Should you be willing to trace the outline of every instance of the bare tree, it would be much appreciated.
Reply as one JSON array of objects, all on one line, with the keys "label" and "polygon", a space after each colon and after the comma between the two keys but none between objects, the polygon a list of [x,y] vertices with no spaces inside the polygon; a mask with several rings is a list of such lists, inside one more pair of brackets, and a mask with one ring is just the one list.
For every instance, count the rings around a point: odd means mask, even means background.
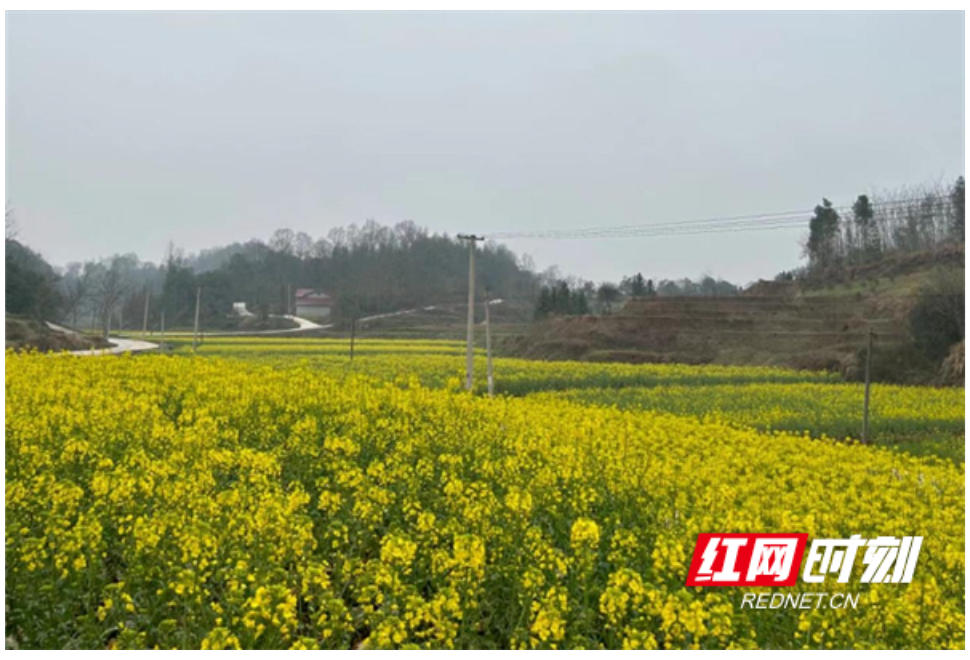
[{"label": "bare tree", "polygon": [[[834,240],[833,256],[847,263],[864,263],[878,258],[884,254],[936,249],[943,244],[962,241],[962,226],[958,218],[962,216],[962,192],[963,180],[961,176],[953,185],[940,181],[859,196],[839,228]],[[811,243],[825,237],[815,232],[821,226],[815,226],[807,247],[821,250],[826,245]],[[813,222],[818,222],[817,212]],[[820,250],[815,256],[823,256]]]},{"label": "bare tree", "polygon": [[333,253],[333,246],[330,241],[324,238],[320,238],[315,241],[311,249],[311,256],[320,259],[328,258]]},{"label": "bare tree", "polygon": [[175,245],[174,241],[169,241],[167,245],[163,258],[163,263],[168,267],[182,267],[186,265],[186,257],[184,249]]},{"label": "bare tree", "polygon": [[295,256],[302,260],[307,260],[313,255],[313,240],[311,236],[304,232],[299,232],[294,236],[293,243],[293,252]]},{"label": "bare tree", "polygon": [[15,240],[19,234],[19,228],[14,210],[10,200],[7,199],[5,209],[5,236],[6,240]]},{"label": "bare tree", "polygon": [[68,265],[65,273],[61,281],[64,305],[64,315],[71,318],[72,328],[76,330],[78,326],[78,315],[84,303],[91,294],[91,284],[93,277],[93,271],[92,264],[83,264],[76,262]]},{"label": "bare tree", "polygon": [[275,231],[269,241],[268,245],[275,251],[287,254],[293,254],[295,246],[295,233],[290,229],[286,228],[282,228]]},{"label": "bare tree", "polygon": [[125,295],[129,282],[129,259],[125,257],[113,257],[108,265],[101,264],[99,270],[100,271],[93,289],[102,328],[103,336],[107,339],[109,332],[111,316]]},{"label": "bare tree", "polygon": [[608,282],[603,282],[596,291],[596,299],[603,307],[606,314],[612,314],[613,308],[613,304],[620,300],[621,296],[621,292],[617,286]]},{"label": "bare tree", "polygon": [[949,193],[950,207],[950,214],[948,218],[948,235],[958,241],[963,242],[965,237],[965,179],[961,175],[955,182]]}]

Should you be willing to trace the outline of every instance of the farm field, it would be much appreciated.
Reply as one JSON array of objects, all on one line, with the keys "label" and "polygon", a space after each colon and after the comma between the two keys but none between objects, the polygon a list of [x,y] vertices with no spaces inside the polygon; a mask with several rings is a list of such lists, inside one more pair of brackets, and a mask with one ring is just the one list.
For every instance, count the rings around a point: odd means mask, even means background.
[{"label": "farm field", "polygon": [[[527,648],[728,648],[960,647],[965,646],[963,390],[877,387],[873,391],[873,433],[878,442],[907,449],[862,446],[843,438],[857,432],[861,389],[827,374],[752,367],[590,364],[497,359],[495,399],[462,393],[463,347],[459,342],[359,340],[351,365],[345,340],[209,338],[194,358],[180,341],[171,355],[84,359],[6,353],[6,465],[7,637],[22,647],[328,648],[387,647]],[[804,532],[822,538],[922,535],[925,540],[913,584],[798,584],[792,591],[860,591],[858,609],[741,610],[739,588],[686,588],[683,583],[698,532]]]},{"label": "farm field", "polygon": [[[758,383],[707,385],[664,385],[653,387],[597,388],[573,389],[534,396],[541,397],[551,396],[587,404],[638,410],[664,412],[766,431],[779,431],[808,434],[815,439],[824,436],[841,440],[859,439],[861,432],[861,418],[864,402],[864,386],[857,383]],[[964,389],[913,387],[877,384],[873,388],[870,409],[870,437],[875,444],[898,448],[915,454],[945,456],[958,463],[964,460]]]},{"label": "farm field", "polygon": [[[836,374],[778,368],[717,365],[642,365],[494,358],[496,393],[518,396],[535,395],[567,399],[586,404],[673,413],[771,431],[778,430],[842,440],[861,437],[864,387],[858,383],[844,383]],[[354,362],[350,362],[348,339],[210,338],[199,347],[199,354],[284,366],[300,361],[337,377],[358,374],[404,384],[416,380],[426,386],[461,391],[464,383],[465,342],[436,340],[357,339]],[[959,463],[964,457],[964,394],[962,389],[913,387],[874,384],[870,424],[872,442],[918,454],[945,456]],[[183,339],[171,343],[177,354],[191,354],[191,342]],[[486,366],[483,350],[476,349],[476,373],[483,376]],[[476,379],[476,392],[486,392],[485,378]]]},{"label": "farm field", "polygon": [[[356,341],[354,362],[349,361],[349,343],[347,339],[297,339],[211,338],[199,346],[199,356],[215,356],[282,367],[301,362],[339,378],[352,374],[372,376],[386,381],[415,379],[425,386],[460,389],[464,381],[465,344],[458,341],[370,339]],[[654,386],[662,383],[709,384],[763,382],[837,382],[837,376],[832,374],[764,367],[661,365],[634,365],[614,363],[590,363],[537,361],[513,358],[495,358],[497,393],[519,396],[539,391],[563,390],[569,388]],[[191,339],[168,342],[176,354],[191,355]],[[483,376],[486,366],[484,352],[476,348],[476,373]],[[475,382],[479,391],[485,391],[484,377]]]}]

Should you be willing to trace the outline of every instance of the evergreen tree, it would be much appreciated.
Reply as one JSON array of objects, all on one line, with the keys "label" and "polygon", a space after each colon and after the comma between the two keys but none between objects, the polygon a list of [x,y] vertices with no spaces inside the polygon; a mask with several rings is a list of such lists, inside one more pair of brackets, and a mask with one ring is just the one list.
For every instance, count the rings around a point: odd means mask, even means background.
[{"label": "evergreen tree", "polygon": [[548,287],[543,286],[540,291],[535,311],[535,318],[544,318],[548,316],[552,313],[552,301],[551,292]]},{"label": "evergreen tree", "polygon": [[840,233],[840,217],[829,200],[823,198],[823,204],[815,207],[814,214],[809,223],[809,236],[806,249],[810,262],[812,266],[824,268],[835,263],[838,256],[838,244]]},{"label": "evergreen tree", "polygon": [[570,308],[569,313],[572,315],[588,315],[590,312],[588,301],[584,292],[580,290],[577,290],[572,293],[570,300]]},{"label": "evergreen tree", "polygon": [[635,297],[641,297],[646,295],[646,286],[644,278],[639,272],[632,278],[630,290],[631,295]]},{"label": "evergreen tree", "polygon": [[858,240],[858,247],[861,251],[864,262],[869,260],[879,252],[878,238],[874,225],[874,211],[868,195],[860,195],[853,206],[853,217],[856,228],[856,236]]}]

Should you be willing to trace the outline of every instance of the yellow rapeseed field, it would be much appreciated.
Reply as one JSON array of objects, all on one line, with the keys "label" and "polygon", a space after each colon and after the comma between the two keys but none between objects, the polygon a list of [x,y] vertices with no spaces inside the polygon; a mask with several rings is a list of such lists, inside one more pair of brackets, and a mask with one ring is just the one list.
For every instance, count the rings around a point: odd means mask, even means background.
[{"label": "yellow rapeseed field", "polygon": [[[199,355],[224,357],[283,366],[302,360],[314,368],[338,375],[351,373],[366,374],[385,380],[418,378],[422,384],[438,387],[460,387],[464,379],[465,342],[430,340],[357,339],[355,347],[355,361],[349,362],[349,340],[345,338],[272,338],[216,337],[206,339],[199,348]],[[612,388],[679,384],[696,385],[759,383],[831,383],[837,380],[836,374],[767,367],[709,365],[593,363],[562,361],[547,362],[512,358],[495,358],[496,386],[501,393],[519,395],[539,391],[555,391],[571,388],[607,387]],[[177,351],[190,355],[191,341],[183,339],[173,343]],[[476,349],[476,370],[481,375],[485,369],[484,351]],[[478,390],[484,391],[484,382],[477,382]]]},{"label": "yellow rapeseed field", "polygon": [[[86,359],[6,352],[6,585],[8,642],[23,647],[329,648],[440,647],[505,648],[964,647],[964,464],[792,433],[765,433],[738,423],[646,410],[593,406],[552,396],[483,398],[456,391],[454,362],[445,370],[442,355],[410,355],[388,368],[394,379],[307,359],[243,360],[220,357],[154,356]],[[924,545],[912,584],[802,584],[791,591],[861,591],[857,609],[741,610],[739,589],[685,588],[685,576],[698,532],[807,532],[812,537],[923,535]],[[522,367],[510,392],[538,381],[608,386],[612,368],[618,385],[765,380],[809,388],[811,377],[745,368],[635,367],[538,367],[530,372]]]},{"label": "yellow rapeseed field", "polygon": [[[768,431],[779,430],[843,439],[860,437],[865,386],[861,383],[775,382],[707,385],[699,384],[646,387],[605,388],[592,387],[534,394],[536,398],[556,397],[584,403],[629,409],[661,411]],[[915,453],[945,455],[961,459],[964,455],[964,408],[965,394],[963,388],[935,388],[878,384],[871,390],[870,439],[879,445],[900,446]]]}]

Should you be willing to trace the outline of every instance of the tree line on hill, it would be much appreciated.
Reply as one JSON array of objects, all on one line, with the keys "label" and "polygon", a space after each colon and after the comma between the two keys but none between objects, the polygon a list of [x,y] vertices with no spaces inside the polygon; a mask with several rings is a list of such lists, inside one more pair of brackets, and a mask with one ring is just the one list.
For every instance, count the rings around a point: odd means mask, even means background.
[{"label": "tree line on hill", "polygon": [[963,243],[965,236],[965,179],[960,175],[952,185],[920,186],[904,188],[887,193],[859,195],[850,210],[840,213],[827,198],[816,207],[809,223],[809,233],[803,251],[809,262],[805,276],[819,276],[834,268],[876,262],[891,254],[931,250],[947,244]]},{"label": "tree line on hill", "polygon": [[[850,209],[841,212],[826,198],[816,207],[809,223],[809,233],[803,249],[809,261],[805,268],[779,273],[776,280],[803,280],[811,284],[829,284],[853,277],[849,268],[891,262],[893,257],[928,252],[928,264],[947,253],[940,250],[952,246],[962,246],[965,241],[965,179],[961,175],[952,184],[910,187],[886,193],[859,196]],[[965,278],[963,264],[942,261],[933,266],[915,293],[913,304],[908,313],[908,333],[911,341],[894,350],[896,361],[886,360],[895,368],[900,368],[909,353],[927,360],[925,368],[937,369],[940,360],[946,357],[954,346],[964,341]]]},{"label": "tree line on hill", "polygon": [[[280,228],[267,241],[253,240],[189,255],[171,244],[160,264],[140,260],[134,253],[85,262],[73,262],[58,271],[17,240],[8,209],[7,254],[7,311],[47,320],[55,319],[78,328],[96,328],[102,332],[118,328],[141,329],[147,301],[150,328],[158,328],[164,312],[166,328],[192,325],[197,289],[202,288],[200,315],[204,327],[215,329],[228,322],[233,303],[244,302],[256,315],[283,314],[292,309],[292,297],[298,287],[322,290],[335,299],[335,314],[348,316],[381,313],[432,304],[462,301],[467,294],[468,244],[447,235],[433,233],[408,221],[389,227],[372,221],[334,229],[324,238],[313,239],[304,233]],[[479,292],[502,298],[532,298],[539,281],[529,256],[520,257],[503,245],[488,243],[477,246],[476,267]]]},{"label": "tree line on hill", "polygon": [[[332,230],[325,238],[313,240],[306,233],[278,229],[266,243],[257,240],[207,251],[190,258],[175,250],[165,260],[166,279],[163,293],[178,318],[184,317],[184,308],[193,306],[196,287],[203,286],[211,316],[218,310],[228,310],[233,302],[245,301],[256,314],[282,314],[297,287],[323,290],[335,300],[336,314],[347,316],[382,313],[432,304],[462,301],[467,294],[468,244],[450,236],[432,233],[408,221],[390,227],[371,221]],[[536,280],[528,257],[521,258],[504,246],[488,243],[477,247],[476,266],[478,287],[496,297],[519,298],[531,295]]]},{"label": "tree line on hill", "polygon": [[604,282],[597,285],[592,281],[561,279],[541,284],[535,308],[535,317],[539,319],[556,316],[582,315],[592,313],[611,314],[617,305],[630,298],[647,298],[659,296],[728,296],[738,295],[742,288],[723,279],[705,276],[696,281],[686,278],[676,280],[662,279],[656,285],[652,279],[645,279],[641,273],[622,278],[619,284]]},{"label": "tree line on hill", "polygon": [[7,312],[42,319],[54,318],[61,301],[59,293],[57,273],[40,255],[10,236],[9,231],[5,243],[5,295]]},{"label": "tree line on hill", "polygon": [[[269,239],[235,243],[189,255],[171,244],[161,264],[143,261],[132,253],[54,268],[17,238],[16,220],[8,203],[6,211],[6,286],[7,312],[60,321],[78,328],[141,328],[147,304],[149,327],[158,328],[163,313],[167,327],[192,325],[197,290],[202,289],[200,316],[204,327],[214,329],[228,325],[233,303],[243,302],[257,315],[283,314],[292,309],[292,296],[297,288],[321,289],[335,298],[335,315],[349,317],[465,300],[467,293],[468,248],[460,239],[431,232],[408,220],[389,227],[373,221],[336,228],[316,240],[308,234],[280,228]],[[908,188],[886,194],[860,195],[848,213],[824,199],[808,222],[807,267],[779,275],[780,279],[823,277],[830,269],[875,262],[891,254],[931,249],[964,241],[964,177],[960,177],[950,186]],[[559,315],[610,314],[627,298],[659,296],[728,296],[740,293],[739,286],[714,277],[655,281],[637,273],[618,282],[599,283],[561,276],[555,267],[538,274],[529,256],[519,256],[503,245],[487,243],[477,249],[476,269],[480,296],[535,301],[535,318]]]}]

